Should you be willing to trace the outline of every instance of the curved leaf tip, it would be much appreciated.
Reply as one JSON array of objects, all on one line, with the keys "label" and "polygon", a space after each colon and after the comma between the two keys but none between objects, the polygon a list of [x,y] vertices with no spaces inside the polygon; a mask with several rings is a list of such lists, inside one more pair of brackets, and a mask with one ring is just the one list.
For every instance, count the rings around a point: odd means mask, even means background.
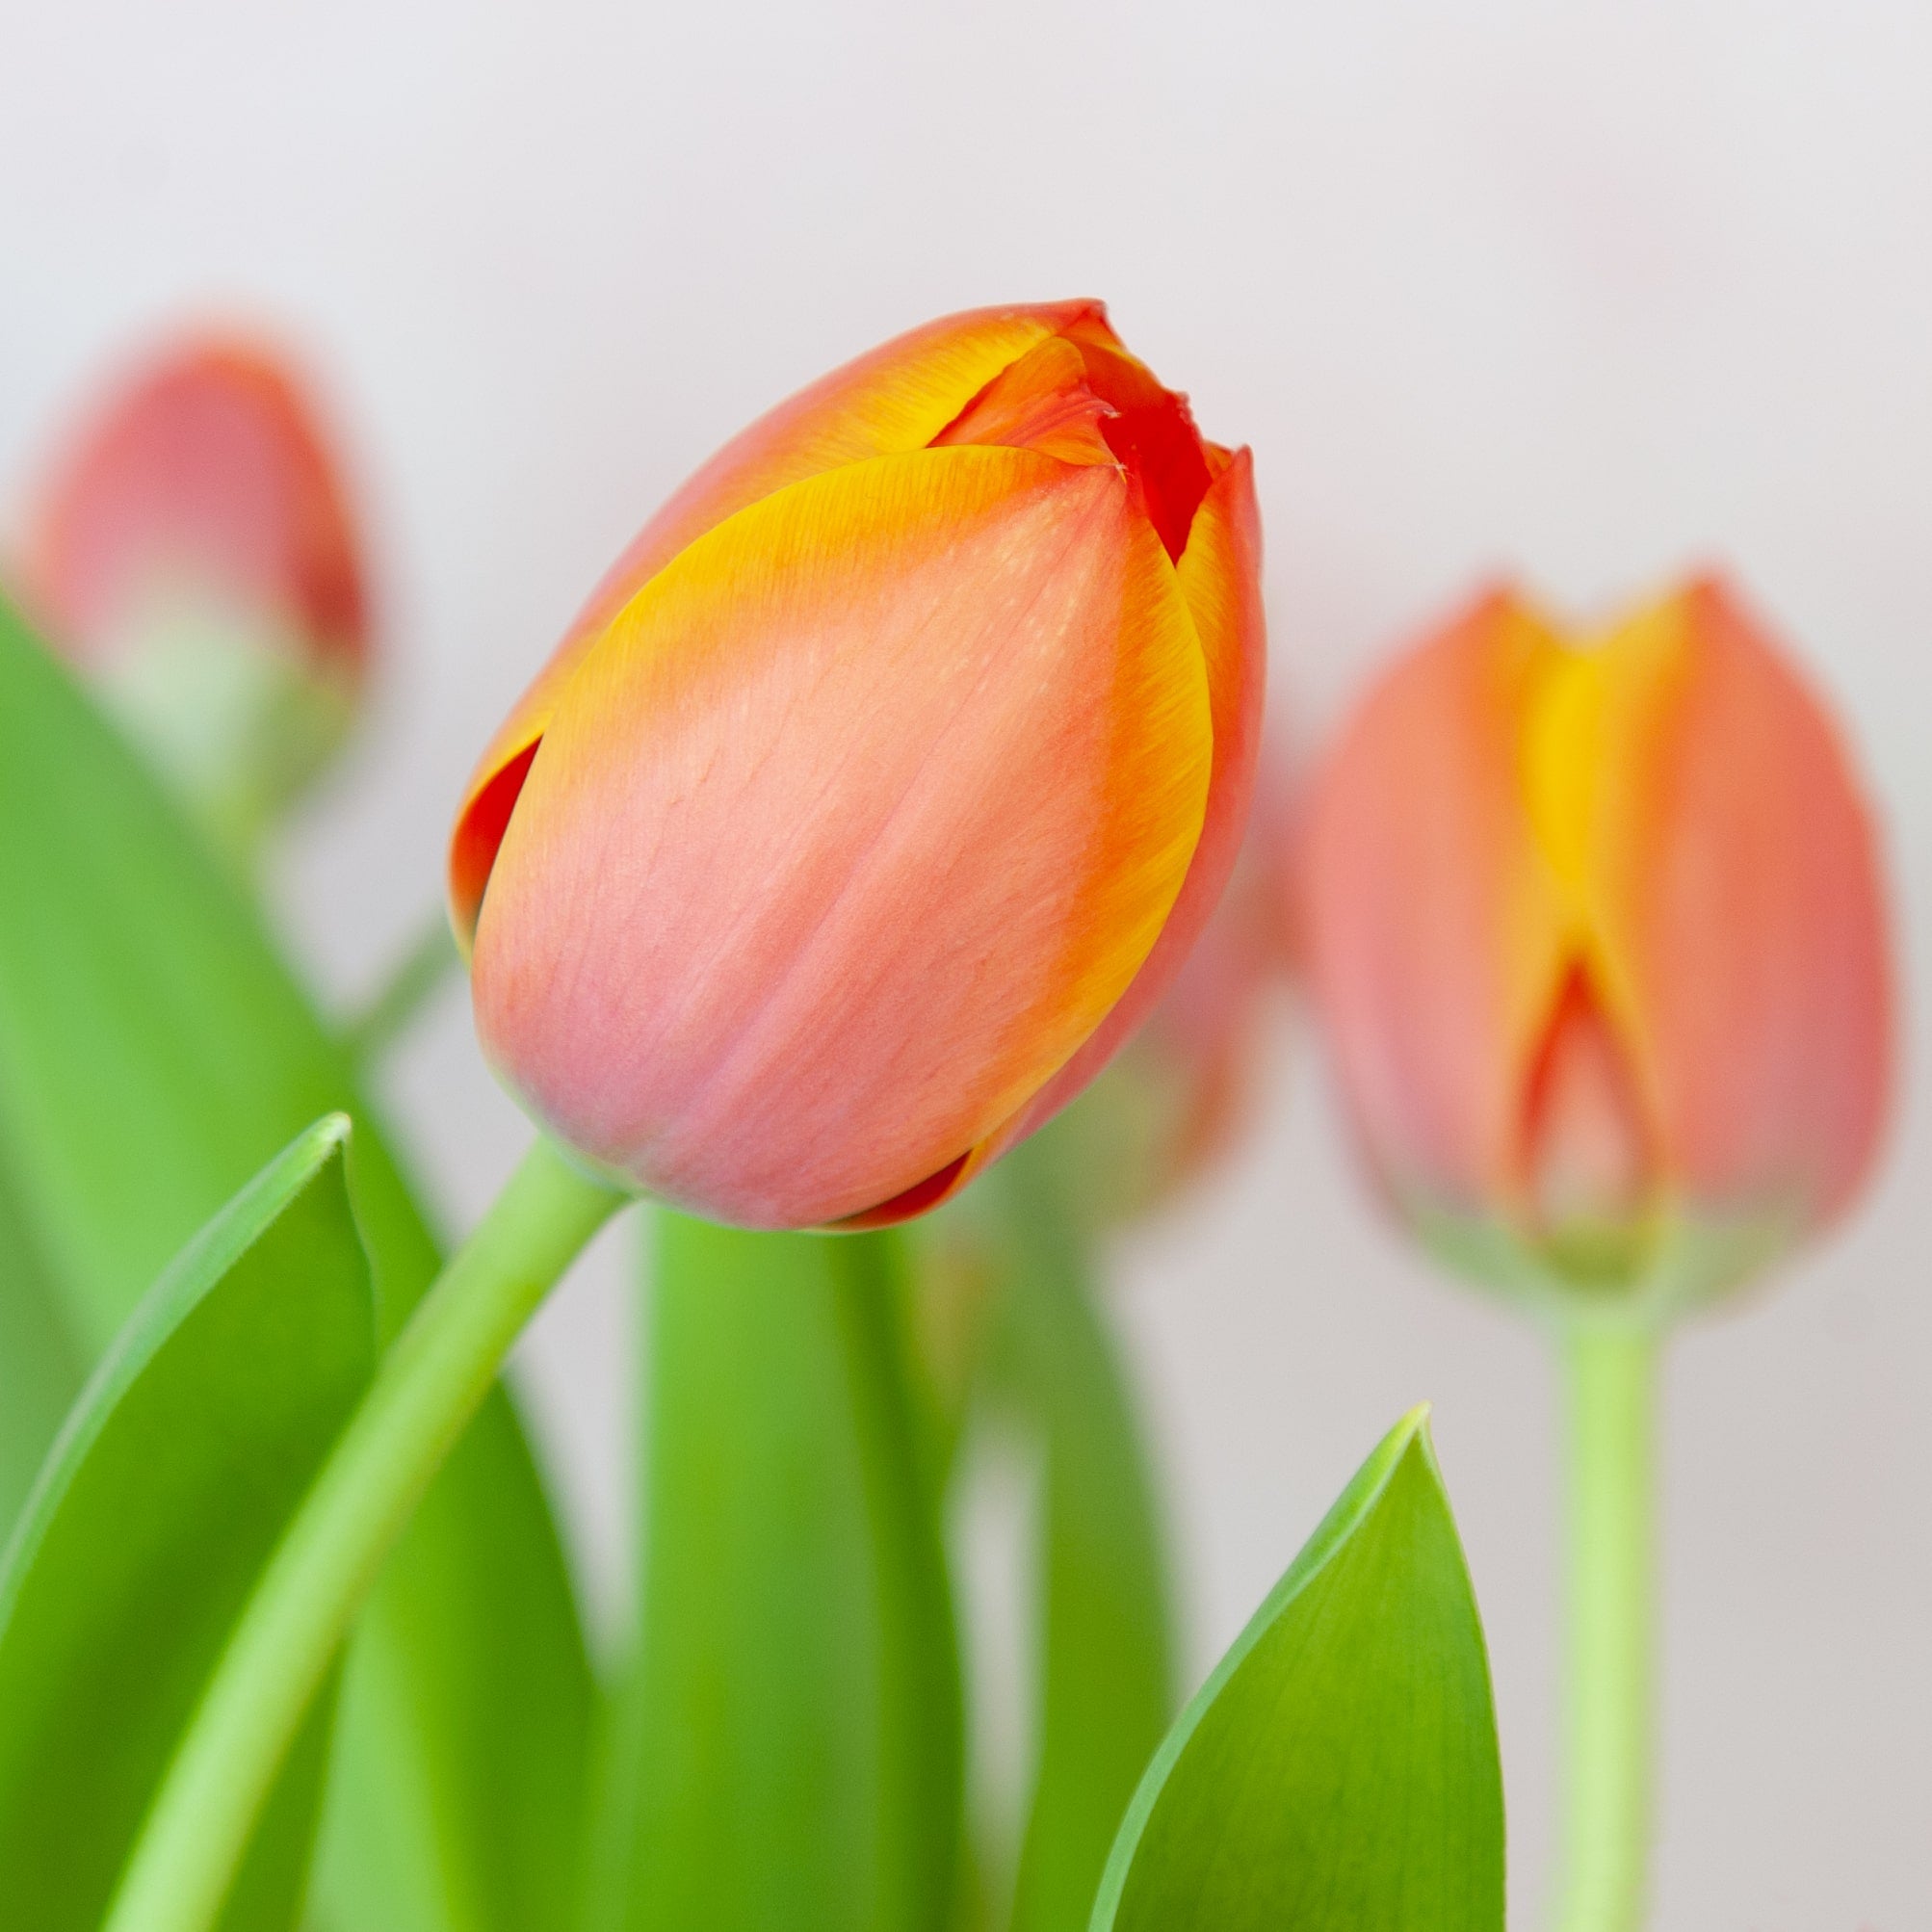
[{"label": "curved leaf tip", "polygon": [[1369,1457],[1157,1752],[1122,1824],[1096,1900],[1089,1932],[1397,1932],[1425,1923],[1435,1932],[1501,1932],[1503,1920],[1503,1809],[1489,1672],[1478,1613],[1422,1406],[1405,1416]]}]

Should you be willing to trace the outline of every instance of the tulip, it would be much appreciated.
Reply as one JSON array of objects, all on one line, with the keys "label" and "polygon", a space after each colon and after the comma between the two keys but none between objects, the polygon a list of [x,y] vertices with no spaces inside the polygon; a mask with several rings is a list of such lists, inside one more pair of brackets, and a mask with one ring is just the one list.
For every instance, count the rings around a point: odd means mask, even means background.
[{"label": "tulip", "polygon": [[22,593],[37,618],[164,770],[231,842],[244,847],[315,777],[345,736],[363,682],[368,639],[360,562],[338,472],[300,382],[270,349],[236,338],[190,340],[158,359],[112,397],[65,451],[39,501],[22,561]]},{"label": "tulip", "polygon": [[640,1188],[710,1216],[771,1229],[881,1223],[928,1208],[1073,1097],[1160,998],[1220,895],[1240,840],[1252,781],[1263,680],[1258,534],[1249,457],[1201,439],[1184,404],[1121,346],[1096,302],[971,313],[920,329],[824,378],[732,441],[678,493],[619,561],[486,752],[457,816],[448,866],[453,928],[469,958],[480,1040],[545,1130],[413,1313],[326,1459],[233,1630],[144,1822],[109,1913],[116,1930],[211,1919],[229,1893],[262,1804],[385,1553],[489,1387],[521,1328],[587,1240]]},{"label": "tulip", "polygon": [[1239,846],[1251,788],[1263,678],[1257,525],[1249,457],[1202,440],[1184,403],[1124,348],[1095,302],[969,312],[910,332],[822,379],[737,436],[667,503],[601,585],[479,765],[453,831],[449,893],[485,1054],[531,1111],[587,1165],[708,1217],[766,1228],[882,1224],[930,1208],[1080,1091],[1161,996],[1218,897]]},{"label": "tulip", "polygon": [[1534,1294],[1641,1297],[1671,1307],[1713,1295],[1841,1210],[1870,1164],[1885,1110],[1893,1023],[1886,924],[1873,830],[1845,751],[1816,699],[1725,587],[1704,581],[1578,647],[1512,594],[1491,594],[1397,665],[1345,733],[1312,796],[1303,887],[1311,973],[1354,1128],[1387,1196],[1463,1266]]},{"label": "tulip", "polygon": [[1893,1024],[1887,920],[1874,832],[1847,754],[1818,701],[1732,592],[1702,581],[1578,646],[1510,593],[1490,594],[1402,661],[1363,707],[1314,787],[1300,889],[1310,973],[1357,1136],[1388,1197],[1453,1264],[1528,1299],[1551,1318],[1566,1359],[1568,1784],[1561,1932],[1635,1932],[1643,1918],[1650,1812],[1655,1366],[1666,1321],[1741,1281],[1846,1207],[1871,1164],[1885,1112]]}]

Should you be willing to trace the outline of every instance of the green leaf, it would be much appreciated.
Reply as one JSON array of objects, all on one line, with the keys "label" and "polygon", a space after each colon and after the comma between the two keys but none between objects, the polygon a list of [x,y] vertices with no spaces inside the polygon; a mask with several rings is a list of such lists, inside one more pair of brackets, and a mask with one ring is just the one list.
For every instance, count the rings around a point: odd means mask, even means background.
[{"label": "green leaf", "polygon": [[[209,1224],[142,1300],[66,1421],[0,1563],[0,1863],[10,1921],[42,1932],[84,1932],[99,1922],[159,1780],[257,1574],[374,1372],[377,1328],[370,1272],[350,1208],[343,1155],[349,1123],[338,1114],[306,1133]],[[224,1932],[289,1927],[300,1909],[318,1805],[326,1713],[319,1714],[285,1774],[223,1919]]]},{"label": "green leaf", "polygon": [[902,1355],[902,1250],[895,1236],[749,1235],[661,1212],[650,1307],[639,1664],[617,1722],[591,1924],[607,1932],[940,1932],[951,1903],[960,1805],[960,1688],[937,1513]]},{"label": "green leaf", "polygon": [[1476,1606],[1426,1427],[1426,1410],[1414,1411],[1377,1448],[1165,1739],[1136,1794],[1110,1859],[1090,1932],[1500,1932],[1503,1924],[1503,1804],[1487,1659]]},{"label": "green leaf", "polygon": [[0,1167],[0,1544],[4,1544],[65,1415],[86,1377],[81,1353],[67,1328],[54,1285],[33,1245],[4,1170]]},{"label": "green leaf", "polygon": [[[377,1276],[383,1334],[393,1335],[436,1271],[438,1251],[333,1042],[275,956],[253,911],[157,784],[2,604],[0,608],[0,1170],[70,1333],[91,1360],[169,1257],[279,1147],[318,1115],[340,1109],[357,1119],[350,1181]],[[513,1409],[499,1390],[467,1432],[389,1565],[347,1661],[339,1771],[332,1776],[319,1861],[317,1918],[345,1932],[545,1932],[573,1922],[587,1767],[592,1688],[557,1532]]]},{"label": "green leaf", "polygon": [[1168,1581],[1149,1465],[1131,1394],[1095,1297],[1084,1236],[1067,1209],[1050,1152],[1029,1142],[982,1183],[1004,1205],[1008,1273],[999,1350],[1005,1393],[1043,1449],[1036,1685],[1036,1772],[1011,1911],[1012,1932],[1083,1932],[1122,1815],[1174,1712]]}]

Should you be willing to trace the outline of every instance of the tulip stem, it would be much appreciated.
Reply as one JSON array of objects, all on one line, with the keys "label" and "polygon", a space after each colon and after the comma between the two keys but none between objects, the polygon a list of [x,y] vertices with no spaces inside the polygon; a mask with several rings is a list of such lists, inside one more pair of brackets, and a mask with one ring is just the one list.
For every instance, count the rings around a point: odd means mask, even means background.
[{"label": "tulip stem", "polygon": [[367,1071],[388,1052],[459,963],[459,956],[446,916],[438,909],[365,1003],[349,1016],[342,1029],[343,1044],[358,1071]]},{"label": "tulip stem", "polygon": [[215,1923],[282,1761],[388,1551],[483,1397],[523,1324],[594,1233],[629,1198],[583,1173],[539,1138],[463,1247],[453,1257],[384,1359],[261,1576],[170,1765],[119,1886],[104,1932],[204,1932]]},{"label": "tulip stem", "polygon": [[1568,1527],[1567,1785],[1561,1932],[1632,1932],[1643,1922],[1649,1841],[1652,1735],[1653,1455],[1657,1335],[1644,1329],[1578,1322],[1567,1334]]}]

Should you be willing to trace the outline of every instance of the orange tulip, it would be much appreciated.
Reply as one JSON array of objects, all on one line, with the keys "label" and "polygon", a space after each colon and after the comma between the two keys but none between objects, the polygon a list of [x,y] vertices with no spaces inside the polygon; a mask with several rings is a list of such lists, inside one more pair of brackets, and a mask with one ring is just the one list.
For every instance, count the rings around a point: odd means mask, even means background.
[{"label": "orange tulip", "polygon": [[768,1227],[885,1222],[930,1208],[1080,1090],[1160,995],[1220,893],[1240,840],[1251,785],[1263,674],[1257,530],[1249,457],[1201,440],[1184,403],[1123,348],[1095,302],[970,312],[913,331],[822,379],[742,433],[672,497],[605,581],[483,759],[454,827],[449,884],[485,1053],[533,1113],[595,1166],[713,1218]]},{"label": "orange tulip", "polygon": [[1870,1163],[1885,1110],[1893,1030],[1886,911],[1873,830],[1844,748],[1815,697],[1724,587],[1700,582],[1578,648],[1509,593],[1490,595],[1398,664],[1345,732],[1313,793],[1302,887],[1310,967],[1341,1084],[1375,1173],[1397,1205],[1465,1266],[1495,1281],[1537,1291],[1621,1292],[1663,1308],[1704,1299],[1845,1205]]},{"label": "orange tulip", "polygon": [[352,718],[367,658],[367,620],[357,550],[337,471],[299,382],[269,349],[221,337],[189,341],[156,361],[112,398],[66,450],[40,500],[22,561],[22,590],[37,618],[192,798],[242,834],[296,795],[337,746]]}]

